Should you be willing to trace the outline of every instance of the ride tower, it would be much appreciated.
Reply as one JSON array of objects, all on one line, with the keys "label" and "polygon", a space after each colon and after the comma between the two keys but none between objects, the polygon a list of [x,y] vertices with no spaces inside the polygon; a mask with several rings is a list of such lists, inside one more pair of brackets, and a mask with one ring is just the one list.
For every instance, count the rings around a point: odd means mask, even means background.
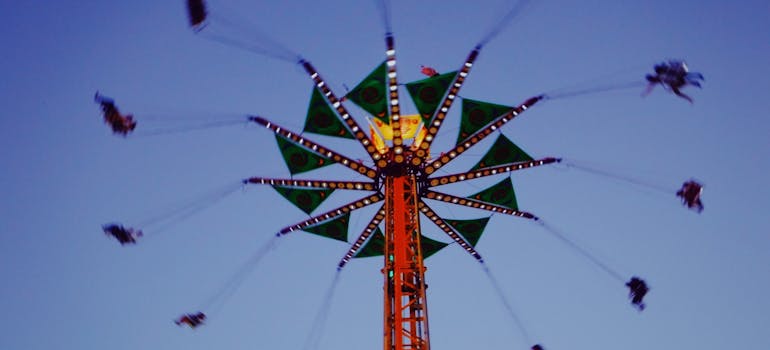
[{"label": "ride tower", "polygon": [[[413,115],[402,115],[400,104],[393,35],[386,35],[386,60],[340,99],[311,63],[303,59],[298,61],[314,84],[303,133],[289,130],[257,115],[248,119],[273,132],[284,159],[292,175],[336,163],[366,177],[367,181],[277,179],[256,177],[248,179],[248,183],[270,185],[299,208],[310,214],[335,190],[354,190],[371,192],[364,197],[281,229],[278,236],[297,231],[304,231],[348,243],[348,225],[352,211],[382,202],[381,206],[338,264],[339,271],[352,259],[383,255],[383,269],[383,350],[430,350],[424,259],[450,244],[422,236],[420,216],[425,217],[480,263],[484,260],[474,248],[490,218],[457,220],[442,218],[424,200],[428,200],[538,221],[534,215],[518,209],[511,180],[507,178],[480,192],[464,197],[436,191],[434,187],[522,170],[561,161],[552,157],[534,159],[503,135],[494,132],[543,99],[542,95],[531,97],[515,107],[458,97],[459,92],[482,47],[474,46],[459,70],[429,75],[424,79],[404,84],[418,112]],[[453,103],[462,99],[461,127],[455,146],[435,156],[431,155],[430,148]],[[498,135],[496,141],[478,163],[469,171],[434,177],[435,172],[491,135]],[[356,140],[366,151],[375,166],[345,156],[309,139],[305,132]],[[353,102],[370,116],[368,135],[351,115],[344,101]],[[379,229],[384,223],[385,231]]]},{"label": "ride tower", "polygon": [[389,173],[384,177],[385,199],[385,237],[383,277],[384,304],[384,349],[426,350],[430,349],[428,325],[428,315],[426,295],[425,270],[420,240],[420,229],[418,205],[418,180],[413,168],[406,163],[392,165],[385,170]]}]

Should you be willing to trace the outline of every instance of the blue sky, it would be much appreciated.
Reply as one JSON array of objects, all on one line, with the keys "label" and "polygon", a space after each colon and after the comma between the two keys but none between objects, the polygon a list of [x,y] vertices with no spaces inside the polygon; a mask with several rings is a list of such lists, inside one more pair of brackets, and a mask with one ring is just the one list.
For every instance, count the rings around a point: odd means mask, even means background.
[{"label": "blue sky", "polygon": [[[32,1],[0,2],[0,106],[0,190],[0,349],[203,349],[304,348],[337,264],[349,245],[299,232],[283,237],[204,327],[193,331],[174,326],[172,319],[195,308],[222,289],[230,276],[279,229],[307,217],[268,187],[249,187],[159,233],[148,230],[137,246],[123,247],[103,236],[99,226],[109,221],[140,222],[217,188],[251,176],[289,177],[270,132],[248,125],[142,138],[141,129],[162,126],[162,119],[257,114],[300,131],[313,84],[298,66],[205,40],[189,30],[183,1]],[[770,166],[770,82],[770,5],[765,1],[582,1],[535,1],[484,48],[460,95],[501,104],[516,104],[538,93],[640,80],[660,59],[681,58],[706,77],[703,89],[686,88],[696,102],[692,105],[659,89],[643,99],[638,88],[545,101],[505,126],[503,133],[535,157],[555,156],[672,189],[669,194],[560,165],[511,174],[520,208],[536,214],[624,276],[638,274],[649,281],[648,309],[639,314],[629,305],[623,285],[542,228],[522,219],[494,215],[478,246],[532,340],[549,349],[769,349],[770,221],[766,215]],[[384,59],[383,29],[374,1],[349,0],[272,2],[217,0],[210,5],[241,17],[312,62],[338,94],[359,81]],[[479,264],[453,244],[426,261],[431,338],[433,349],[526,349],[531,346],[512,321]],[[392,2],[392,16],[402,82],[420,79],[420,63],[445,71],[456,70],[474,45],[510,5],[505,1],[451,1]],[[382,324],[381,259],[355,260],[342,272],[317,349],[381,347]],[[136,137],[122,138],[110,134],[91,96],[98,90],[116,99],[122,111],[133,113],[139,121]],[[705,184],[703,214],[683,209],[673,192],[691,176]],[[315,140],[360,159],[366,155],[355,143],[313,136]],[[433,150],[450,147],[456,136],[457,105]],[[345,168],[334,166],[300,178],[359,179]],[[446,217],[479,218],[488,213],[435,205]],[[453,186],[451,192],[467,196],[500,178]],[[482,145],[448,169],[465,170],[484,152]],[[337,191],[323,207],[329,209],[359,195]],[[372,210],[351,218],[351,237],[362,230]],[[448,242],[426,219],[424,234]]]}]

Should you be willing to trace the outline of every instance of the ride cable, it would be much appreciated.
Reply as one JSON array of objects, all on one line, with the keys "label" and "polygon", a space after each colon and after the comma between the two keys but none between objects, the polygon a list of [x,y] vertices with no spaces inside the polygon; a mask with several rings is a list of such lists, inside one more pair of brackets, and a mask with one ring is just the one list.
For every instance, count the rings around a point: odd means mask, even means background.
[{"label": "ride cable", "polygon": [[643,299],[649,291],[649,287],[643,279],[637,276],[631,276],[627,282],[623,276],[583,248],[572,241],[565,235],[552,226],[541,220],[538,222],[544,229],[560,240],[565,243],[581,255],[588,259],[593,263],[611,276],[625,285],[629,290],[629,296],[632,305],[640,311],[644,310],[646,306]]},{"label": "ride cable", "polygon": [[339,283],[341,273],[341,269],[337,268],[331,283],[324,296],[321,307],[315,317],[303,349],[308,350],[313,350],[318,349],[328,319],[333,299],[334,294]]},{"label": "ride cable", "polygon": [[165,212],[140,222],[135,226],[144,230],[149,229],[156,235],[164,231],[183,220],[219,202],[231,194],[239,190],[244,188],[244,181],[237,182],[239,183],[226,185],[181,204]]},{"label": "ride cable", "polygon": [[271,236],[270,240],[263,245],[247,260],[237,269],[220,289],[216,291],[207,299],[199,305],[199,310],[205,310],[208,315],[213,315],[219,312],[224,306],[240,288],[243,284],[248,276],[253,272],[265,256],[270,252],[274,250],[281,235],[276,234]]},{"label": "ride cable", "polygon": [[[133,114],[125,113],[121,113],[118,108],[115,101],[111,98],[101,94],[97,91],[94,97],[95,102],[101,107],[105,123],[107,123],[115,134],[125,137],[143,137],[207,129],[223,127],[242,123],[247,126],[248,116],[237,116],[229,115],[198,117],[191,117],[187,113],[184,117],[174,116],[142,115],[140,119],[141,125],[138,135],[134,133],[138,123]],[[144,125],[150,125],[149,130]]]},{"label": "ride cable", "polygon": [[481,265],[495,292],[506,309],[506,310],[523,337],[527,345],[532,344],[532,341],[530,336],[522,321],[515,311],[512,305],[506,297],[504,292],[498,281],[491,271],[487,263],[482,261]]},{"label": "ride cable", "polygon": [[[453,103],[457,98],[459,92],[473,65],[484,46],[498,35],[504,27],[510,23],[524,8],[529,2],[529,0],[519,0],[502,18],[499,22],[490,29],[475,46],[468,55],[465,61],[450,83],[450,87],[443,96],[438,108],[425,120],[424,128],[427,128],[427,133],[416,152],[417,158],[417,164],[424,162],[428,156],[428,152],[433,141],[437,135]],[[449,160],[439,162],[435,161],[426,168],[429,174],[442,165],[447,163]],[[526,101],[523,105],[523,109],[525,109],[543,98],[539,95],[536,99],[532,98]],[[522,111],[521,106],[510,110],[514,117]],[[453,151],[455,155],[459,155],[462,151],[457,152],[457,148]],[[505,117],[503,123],[513,118],[511,117]]]},{"label": "ride cable", "polygon": [[[230,37],[216,34],[210,37],[217,41],[249,50],[262,55],[297,64],[302,67],[322,94],[324,100],[334,108],[338,119],[342,121],[353,136],[364,148],[373,160],[377,161],[381,156],[357,122],[350,115],[340,100],[333,92],[314,66],[300,55],[290,50],[259,30],[255,32],[258,43],[256,46],[251,46],[244,42]],[[211,16],[203,0],[188,0],[188,13],[191,26],[195,33],[199,34],[210,27],[209,20]],[[238,29],[244,30],[244,25],[237,22],[226,20],[223,16],[217,15],[213,18]]]},{"label": "ride cable", "polygon": [[[142,116],[140,127],[135,133],[130,136],[133,138],[138,138],[156,136],[203,130],[226,127],[240,124],[243,125],[248,125],[249,121],[247,116],[215,118],[217,117],[205,118],[168,118],[148,116]],[[152,124],[149,129],[143,127],[147,124]]]},{"label": "ride cable", "polygon": [[[625,80],[627,75],[631,73],[637,76],[637,72],[641,69],[650,65],[648,64],[641,64],[627,67],[596,76],[593,78],[564,87],[552,90],[544,93],[545,99],[557,99],[589,95],[603,92],[607,92],[645,86],[648,83],[641,79]],[[618,82],[605,83],[607,81],[616,81],[622,80]]]},{"label": "ride cable", "polygon": [[579,254],[586,258],[612,277],[622,282],[625,282],[625,278],[619,273],[597,258],[589,252],[571,240],[569,238],[554,227],[542,220],[538,220],[538,224],[555,237],[563,242]]},{"label": "ride cable", "polygon": [[[298,54],[276,41],[248,21],[236,15],[236,11],[216,10],[211,11],[203,0],[187,0],[188,12],[191,27],[198,36],[222,44],[242,49],[262,56],[292,63],[296,62],[301,58]],[[239,36],[246,36],[249,40],[243,39]]]},{"label": "ride cable", "polygon": [[488,32],[484,35],[477,45],[481,47],[485,46],[487,43],[499,35],[502,30],[515,18],[525,10],[527,6],[531,3],[531,0],[518,0],[508,12],[506,12],[496,24],[490,28]]},{"label": "ride cable", "polygon": [[584,171],[592,174],[606,177],[622,181],[668,194],[675,193],[676,189],[669,188],[659,184],[654,183],[637,178],[601,169],[573,160],[568,159],[561,162],[563,164],[568,168],[572,168]]},{"label": "ride cable", "polygon": [[557,99],[573,97],[605,92],[641,87],[647,85],[647,83],[642,81],[633,81],[624,83],[620,83],[601,85],[593,87],[570,90],[563,90],[565,89],[555,90],[552,92],[543,94],[545,99]]},{"label": "ride cable", "polygon": [[392,27],[391,8],[389,0],[374,0],[376,6],[381,17],[382,23],[386,33],[392,33]]}]

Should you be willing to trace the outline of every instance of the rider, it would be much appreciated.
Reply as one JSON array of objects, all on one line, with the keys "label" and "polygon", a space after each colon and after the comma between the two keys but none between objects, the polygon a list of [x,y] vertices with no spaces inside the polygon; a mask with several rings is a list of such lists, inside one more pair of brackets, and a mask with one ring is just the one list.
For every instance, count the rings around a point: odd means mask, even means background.
[{"label": "rider", "polygon": [[688,84],[701,88],[699,80],[703,80],[703,75],[696,72],[689,72],[686,64],[681,61],[670,60],[670,61],[661,63],[654,66],[655,75],[647,74],[646,79],[649,83],[647,90],[642,94],[645,95],[652,91],[655,85],[659,84],[665,88],[669,89],[676,95],[693,103],[693,99],[687,95],[681,92],[682,88]]},{"label": "rider", "polygon": [[198,30],[201,29],[200,26],[206,19],[207,15],[206,6],[202,0],[188,0],[187,3],[190,25]]},{"label": "rider", "polygon": [[649,289],[645,281],[638,277],[634,276],[625,284],[629,289],[629,296],[632,300],[631,303],[639,309],[639,311],[644,310],[645,306],[643,299],[647,293],[648,293]]},{"label": "rider", "polygon": [[683,204],[687,206],[688,208],[696,210],[699,214],[703,209],[703,205],[700,199],[700,195],[702,191],[702,185],[692,180],[683,183],[682,188],[675,194],[682,199]]},{"label": "rider", "polygon": [[185,324],[194,329],[195,328],[203,324],[206,317],[205,313],[200,312],[192,314],[186,314],[181,316],[173,322],[179,326]]},{"label": "rider", "polygon": [[136,122],[133,118],[133,115],[122,115],[115,105],[114,101],[110,98],[101,95],[97,92],[94,98],[96,102],[100,104],[104,115],[105,122],[110,125],[114,133],[125,136],[130,132],[134,130],[136,126]]},{"label": "rider", "polygon": [[143,234],[141,230],[136,230],[132,228],[127,228],[121,225],[115,224],[109,224],[103,226],[103,231],[108,235],[112,236],[118,240],[121,245],[130,244],[135,244],[137,238],[142,236]]}]

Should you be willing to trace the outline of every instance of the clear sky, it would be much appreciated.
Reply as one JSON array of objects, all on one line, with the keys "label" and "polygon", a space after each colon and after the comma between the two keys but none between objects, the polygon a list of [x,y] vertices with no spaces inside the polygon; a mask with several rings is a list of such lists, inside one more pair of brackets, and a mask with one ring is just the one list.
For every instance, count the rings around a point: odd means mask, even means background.
[{"label": "clear sky", "polygon": [[[0,253],[0,349],[295,349],[382,348],[382,259],[356,259],[343,270],[319,338],[310,337],[337,263],[350,245],[300,232],[282,237],[235,293],[223,299],[204,327],[194,330],[176,327],[171,321],[181,313],[191,312],[223,289],[232,274],[282,227],[308,218],[269,187],[248,187],[160,232],[148,231],[138,245],[123,247],[104,236],[99,226],[112,220],[135,224],[249,176],[289,177],[271,133],[249,125],[147,137],[140,134],[173,119],[257,114],[299,131],[303,124],[312,84],[299,66],[205,40],[188,29],[184,1],[0,1]],[[426,261],[431,338],[433,349],[525,349],[539,341],[547,349],[770,349],[770,249],[767,175],[770,171],[770,4],[766,1],[534,1],[483,49],[460,95],[511,106],[543,92],[639,81],[661,60],[679,57],[705,76],[704,89],[685,88],[696,101],[693,105],[659,89],[642,99],[643,87],[544,101],[504,127],[503,133],[534,157],[556,156],[671,190],[665,192],[559,165],[511,174],[520,208],[539,216],[623,276],[640,275],[652,286],[646,311],[639,313],[629,305],[624,285],[538,225],[518,218],[494,215],[478,246],[528,334],[519,331],[477,261],[453,244]],[[211,7],[243,18],[280,43],[311,61],[340,95],[384,60],[383,27],[375,0],[283,1],[211,0]],[[392,18],[402,82],[420,79],[419,64],[430,65],[443,72],[458,69],[470,50],[510,6],[509,1],[392,1]],[[135,114],[139,122],[135,137],[121,138],[110,133],[91,97],[97,90],[116,99],[122,111]],[[705,183],[701,215],[682,207],[673,192],[690,177]],[[457,134],[458,104],[433,151],[450,147]],[[335,166],[297,178],[360,179],[343,167]],[[358,159],[366,156],[353,142],[311,137]],[[441,215],[458,218],[487,217],[488,213],[435,205]],[[451,187],[452,194],[468,195],[501,178]],[[371,209],[351,218],[351,242],[371,217]],[[485,143],[451,169],[467,170],[491,143]],[[361,194],[337,192],[320,209],[329,209]],[[423,219],[425,235],[447,242],[451,241]]]}]

